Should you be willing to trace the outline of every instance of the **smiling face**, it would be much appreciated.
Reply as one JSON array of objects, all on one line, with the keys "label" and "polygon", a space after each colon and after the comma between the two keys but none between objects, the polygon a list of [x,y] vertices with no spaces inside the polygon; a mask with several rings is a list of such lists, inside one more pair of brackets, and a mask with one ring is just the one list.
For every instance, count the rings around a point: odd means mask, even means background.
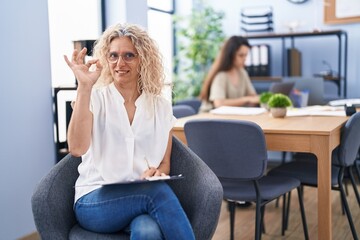
[{"label": "smiling face", "polygon": [[[107,56],[110,72],[113,78],[115,83],[120,85],[129,84],[136,84],[139,77],[139,73],[140,61],[136,50],[129,37],[119,37],[112,40],[109,47],[109,51]],[[117,58],[115,57],[119,57],[117,61],[113,60]]]},{"label": "smiling face", "polygon": [[234,61],[233,63],[234,67],[239,68],[243,68],[245,67],[245,63],[247,56],[249,52],[249,47],[244,45],[241,45],[236,52],[235,56],[234,57]]}]

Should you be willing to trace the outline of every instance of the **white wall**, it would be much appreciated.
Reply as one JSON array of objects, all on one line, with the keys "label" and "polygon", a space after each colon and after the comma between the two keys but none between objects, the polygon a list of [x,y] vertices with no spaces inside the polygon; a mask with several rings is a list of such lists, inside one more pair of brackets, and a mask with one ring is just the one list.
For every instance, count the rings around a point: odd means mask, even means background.
[{"label": "white wall", "polygon": [[[360,68],[358,67],[360,63],[360,48],[358,42],[360,42],[360,23],[329,25],[323,23],[323,1],[319,0],[311,0],[303,4],[293,4],[285,0],[274,0],[270,1],[256,0],[244,0],[240,1],[226,0],[219,1],[217,0],[206,0],[214,9],[224,11],[226,15],[223,26],[227,36],[243,34],[240,30],[240,10],[245,7],[270,6],[273,8],[275,33],[279,33],[288,32],[287,23],[295,21],[299,21],[302,25],[295,31],[312,31],[314,28],[324,30],[336,30],[341,29],[347,31],[348,35],[348,42],[347,89],[348,97],[353,98],[360,98]],[[321,61],[326,60],[331,64],[333,68],[337,69],[337,38],[333,36],[331,37],[323,37],[296,39],[295,44],[302,52],[303,75],[308,77],[327,68]],[[270,43],[272,48],[272,72],[276,75],[281,74],[281,41],[265,39],[261,43]],[[259,43],[253,40],[251,43]]]},{"label": "white wall", "polygon": [[147,0],[107,0],[105,1],[106,21],[106,26],[108,26],[119,23],[125,23],[125,22],[138,24],[143,27],[147,29]]},{"label": "white wall", "polygon": [[0,70],[1,74],[0,79],[0,131],[1,135],[0,146],[0,163],[1,167],[0,180],[1,195],[0,200],[0,239],[15,239],[35,231],[30,201],[33,190],[40,179],[55,164],[55,151],[53,137],[53,124],[52,105],[49,39],[47,5],[47,0],[33,0],[31,1],[21,1],[21,5],[18,1],[0,1],[0,26],[1,36],[0,41],[1,51]]}]

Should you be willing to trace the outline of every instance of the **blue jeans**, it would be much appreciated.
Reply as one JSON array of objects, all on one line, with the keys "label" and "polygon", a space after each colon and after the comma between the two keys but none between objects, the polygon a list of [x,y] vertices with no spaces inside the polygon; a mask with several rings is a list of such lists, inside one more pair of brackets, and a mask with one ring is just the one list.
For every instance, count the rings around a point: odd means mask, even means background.
[{"label": "blue jeans", "polygon": [[112,233],[121,231],[130,232],[131,239],[161,239],[188,240],[195,239],[190,223],[176,196],[170,187],[164,182],[152,182],[150,183],[145,183],[117,185],[107,185],[93,191],[80,198],[76,203],[74,208],[77,219],[82,227],[91,231],[102,233]]}]

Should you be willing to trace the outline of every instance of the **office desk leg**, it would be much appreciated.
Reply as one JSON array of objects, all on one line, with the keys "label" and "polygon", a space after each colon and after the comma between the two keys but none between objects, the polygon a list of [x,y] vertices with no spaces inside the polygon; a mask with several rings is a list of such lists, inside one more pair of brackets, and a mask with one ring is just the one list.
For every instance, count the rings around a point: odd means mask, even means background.
[{"label": "office desk leg", "polygon": [[312,152],[317,156],[318,162],[318,240],[332,240],[332,220],[331,197],[331,152],[332,150],[330,138],[329,136],[312,136],[311,140]]}]

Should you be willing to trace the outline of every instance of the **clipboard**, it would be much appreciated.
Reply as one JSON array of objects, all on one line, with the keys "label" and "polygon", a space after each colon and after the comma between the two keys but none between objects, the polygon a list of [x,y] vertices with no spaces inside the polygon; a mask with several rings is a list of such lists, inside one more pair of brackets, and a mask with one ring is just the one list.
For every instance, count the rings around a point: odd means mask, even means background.
[{"label": "clipboard", "polygon": [[98,185],[105,186],[114,185],[125,184],[129,184],[148,183],[160,181],[170,181],[175,180],[182,179],[185,177],[181,174],[177,175],[175,175],[169,176],[170,175],[164,176],[157,176],[149,177],[144,179],[140,179],[124,181],[119,182],[105,183],[100,183],[86,184],[82,185],[74,186],[74,188],[77,187],[96,186]]}]

